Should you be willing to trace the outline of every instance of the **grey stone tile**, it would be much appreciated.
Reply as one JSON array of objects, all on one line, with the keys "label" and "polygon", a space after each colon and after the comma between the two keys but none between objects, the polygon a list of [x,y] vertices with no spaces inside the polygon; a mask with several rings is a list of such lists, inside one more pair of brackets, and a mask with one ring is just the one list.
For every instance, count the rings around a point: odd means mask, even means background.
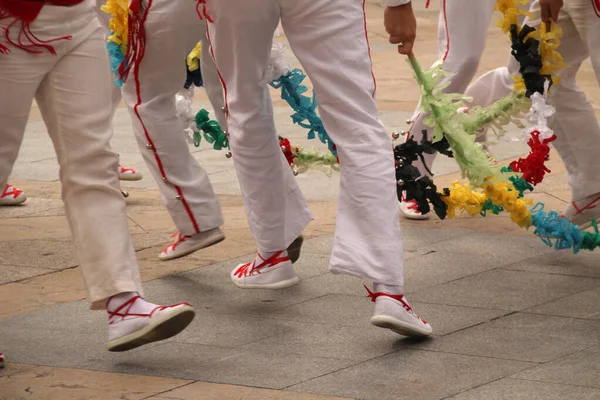
[{"label": "grey stone tile", "polygon": [[600,390],[592,388],[563,385],[555,383],[549,383],[525,381],[516,379],[505,378],[476,388],[448,398],[454,400],[557,400],[561,400],[565,399],[574,400],[594,400],[600,398]]},{"label": "grey stone tile", "polygon": [[514,378],[551,383],[559,383],[572,385],[592,387],[600,389],[600,348],[594,347],[553,361],[519,373],[514,375]]},{"label": "grey stone tile", "polygon": [[346,275],[338,275],[330,273],[326,273],[321,275],[317,276],[301,281],[302,287],[316,295],[322,296],[330,294],[339,294],[351,296],[366,297],[366,292],[363,286],[364,284],[371,285],[368,282],[364,282],[358,278]]},{"label": "grey stone tile", "polygon": [[21,265],[35,267],[53,269],[64,269],[78,265],[76,254],[73,244],[70,240],[19,240],[17,241],[0,241],[0,253],[2,256],[0,259],[0,264],[17,266]]},{"label": "grey stone tile", "polygon": [[[159,245],[165,245],[172,242],[172,239],[169,234],[152,232],[151,233],[133,234],[132,237],[134,246],[137,252],[138,251]],[[157,256],[161,249],[162,248],[157,248]]]},{"label": "grey stone tile", "polygon": [[[438,251],[446,241],[450,241],[454,242],[470,235],[473,231],[462,229],[446,229],[418,227],[410,225],[401,227],[404,252],[407,254],[415,253],[420,255],[427,254],[433,251]],[[465,242],[463,242],[463,246],[459,246],[452,250],[459,251],[463,247]],[[403,220],[401,218],[401,226]]]},{"label": "grey stone tile", "polygon": [[457,305],[516,311],[521,310],[591,288],[600,286],[600,280],[593,278],[554,275],[521,271],[499,270],[493,270],[417,292],[411,295],[412,301]]},{"label": "grey stone tile", "polygon": [[289,353],[254,351],[250,350],[242,353],[235,353],[231,350],[231,355],[213,360],[206,364],[207,380],[214,382],[276,389],[280,389],[300,383],[316,377],[332,373],[354,364],[352,360],[346,360]]},{"label": "grey stone tile", "polygon": [[452,353],[534,362],[547,362],[596,345],[600,342],[600,321],[576,319],[521,313],[517,313],[500,318],[487,323],[456,332],[419,345],[419,347],[429,350]]},{"label": "grey stone tile", "polygon": [[20,266],[0,265],[0,285],[5,284],[10,282],[14,282],[22,280],[28,278],[53,272],[55,271],[51,269],[37,268]]},{"label": "grey stone tile", "polygon": [[[273,312],[268,317],[299,322],[315,322],[337,326],[359,328],[371,332],[380,329],[371,325],[369,321],[374,310],[374,305],[369,299],[354,296],[336,295],[328,295]],[[505,314],[505,311],[481,309],[412,302],[409,297],[410,304],[414,307],[416,313],[429,322],[432,326],[436,335],[443,335],[496,318]],[[391,331],[383,330],[391,338],[402,338]]]},{"label": "grey stone tile", "polygon": [[332,249],[333,243],[333,235],[325,235],[317,238],[310,239],[305,241],[303,245],[303,252],[323,254],[324,255],[330,255]]},{"label": "grey stone tile", "polygon": [[536,236],[510,235],[477,231],[465,236],[455,238],[436,244],[435,250],[439,252],[451,251],[483,256],[494,257],[499,267],[501,267],[556,251],[544,245]]},{"label": "grey stone tile", "polygon": [[190,344],[171,342],[160,344],[150,347],[146,346],[139,348],[134,353],[126,352],[113,355],[108,359],[96,360],[91,366],[96,369],[112,372],[124,373],[141,375],[164,376],[182,379],[209,380],[212,373],[210,365],[210,360],[219,360],[231,358],[239,354],[237,350],[214,346],[208,346],[196,344]]},{"label": "grey stone tile", "polygon": [[105,339],[104,335],[107,328],[107,318],[105,312],[93,312],[89,310],[89,304],[85,301],[65,303],[51,307],[1,320],[0,325],[0,332],[8,332],[16,330],[32,330],[31,335],[35,335],[36,340],[41,340],[45,330],[58,332],[60,331],[87,334],[101,332],[101,338]]},{"label": "grey stone tile", "polygon": [[597,288],[585,291],[569,296],[538,306],[525,310],[528,312],[548,315],[552,315],[576,318],[583,318],[600,320],[600,288]]},{"label": "grey stone tile", "polygon": [[539,272],[555,274],[579,276],[600,277],[600,261],[596,252],[588,252],[582,251],[577,254],[574,254],[566,249],[565,251],[553,251],[552,253],[529,259],[518,263],[503,267],[507,269],[528,271],[533,272]]},{"label": "grey stone tile", "polygon": [[414,293],[424,289],[433,287],[441,284],[493,269],[497,268],[498,262],[496,258],[480,254],[471,254],[434,250],[437,248],[434,244],[431,251],[405,261],[404,266],[405,289],[408,294]]},{"label": "grey stone tile", "polygon": [[[238,288],[231,282],[230,275],[231,270],[241,261],[247,261],[247,257],[216,264],[150,282],[145,285],[145,295],[155,303],[166,304],[184,299],[194,305],[198,311],[207,311],[219,314],[240,314],[269,315],[272,311],[309,300],[320,295],[304,286],[303,281],[293,287],[281,290],[246,290]],[[179,300],[174,299],[174,295],[176,295]]]},{"label": "grey stone tile", "polygon": [[174,339],[177,342],[234,348],[241,347],[247,344],[275,337],[292,329],[289,322],[266,318],[261,316],[243,315],[214,314],[205,312],[197,315],[195,321],[183,332]]},{"label": "grey stone tile", "polygon": [[263,322],[268,325],[282,323],[288,328],[286,332],[276,336],[268,337],[258,341],[247,344],[242,348],[262,352],[268,352],[272,354],[285,353],[290,353],[302,355],[363,361],[396,351],[404,346],[403,341],[395,340],[398,336],[390,335],[388,331],[381,329],[371,329],[370,325],[362,328],[320,323],[281,321],[275,321],[268,319]]},{"label": "grey stone tile", "polygon": [[303,280],[322,275],[329,275],[329,255],[325,255],[316,253],[306,252],[302,250],[300,259],[294,264],[298,277]]},{"label": "grey stone tile", "polygon": [[368,400],[400,400],[405,399],[418,400],[441,399],[503,377],[531,366],[531,363],[422,351],[403,350],[321,377],[287,388],[291,391],[307,392]]}]

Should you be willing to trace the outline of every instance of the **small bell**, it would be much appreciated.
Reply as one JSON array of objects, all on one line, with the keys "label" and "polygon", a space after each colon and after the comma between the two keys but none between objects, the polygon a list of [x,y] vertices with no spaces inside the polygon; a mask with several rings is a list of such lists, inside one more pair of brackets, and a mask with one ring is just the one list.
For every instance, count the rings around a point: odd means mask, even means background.
[{"label": "small bell", "polygon": [[151,144],[146,144],[146,148],[150,150],[154,149],[153,148],[153,145]]},{"label": "small bell", "polygon": [[178,195],[176,196],[176,200],[180,200],[178,201],[182,200],[182,197]]},{"label": "small bell", "polygon": [[232,158],[232,154],[231,152],[227,152],[225,156],[229,159],[230,158]]},{"label": "small bell", "polygon": [[394,130],[392,133],[392,139],[395,140],[399,139],[400,135],[398,132],[399,131]]},{"label": "small bell", "polygon": [[225,137],[229,138],[230,134],[226,129],[224,132],[223,131]]},{"label": "small bell", "polygon": [[292,171],[294,176],[298,176],[299,173],[297,169],[295,168],[294,167],[293,171]]},{"label": "small bell", "polygon": [[411,119],[407,119],[406,122],[407,125],[409,125],[413,122],[412,121]]},{"label": "small bell", "polygon": [[221,111],[226,114],[229,111],[227,107],[223,107],[222,106]]},{"label": "small bell", "polygon": [[398,180],[397,182],[398,186],[402,186],[404,185],[404,181],[402,180]]}]

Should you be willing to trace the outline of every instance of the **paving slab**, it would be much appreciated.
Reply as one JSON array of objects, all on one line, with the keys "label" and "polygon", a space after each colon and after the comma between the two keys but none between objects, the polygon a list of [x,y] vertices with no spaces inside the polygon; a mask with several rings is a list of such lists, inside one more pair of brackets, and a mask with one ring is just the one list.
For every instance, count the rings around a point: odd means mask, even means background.
[{"label": "paving slab", "polygon": [[540,382],[557,383],[581,386],[600,389],[600,347],[594,347],[579,352],[538,366],[522,372],[515,374],[514,378]]},{"label": "paving slab", "polygon": [[600,258],[597,252],[590,252],[584,251],[574,254],[567,249],[562,251],[555,251],[528,259],[528,260],[509,265],[502,266],[503,269],[508,269],[553,274],[564,275],[583,276],[600,278]]},{"label": "paving slab", "polygon": [[56,270],[69,268],[77,266],[78,264],[75,248],[70,240],[21,240],[19,241],[0,241],[0,253],[2,256],[0,259],[0,265],[18,265]]},{"label": "paving slab", "polygon": [[497,269],[470,276],[454,281],[439,285],[432,289],[424,289],[411,295],[412,301],[465,306],[514,311],[518,311],[564,297],[569,295],[600,286],[600,280],[596,278],[566,276],[520,271],[501,270]]},{"label": "paving slab", "polygon": [[301,393],[297,393],[248,387],[202,382],[196,382],[159,395],[151,397],[152,400],[197,400],[201,392],[202,400],[301,400],[352,400],[343,398]]},{"label": "paving slab", "polygon": [[8,265],[2,264],[0,267],[0,285],[12,282],[16,282],[25,279],[30,278],[35,276],[47,274],[53,272],[54,270],[46,268],[39,268],[22,266]]},{"label": "paving slab", "polygon": [[542,305],[536,306],[526,310],[528,312],[547,315],[552,315],[568,317],[600,320],[600,288],[596,288],[574,294]]},{"label": "paving slab", "polygon": [[286,390],[326,394],[330,394],[366,400],[409,400],[441,399],[446,397],[503,377],[512,371],[517,371],[533,366],[530,363],[425,351],[409,350],[402,350],[343,370],[290,387]]},{"label": "paving slab", "polygon": [[[20,400],[24,399],[51,400],[113,400],[117,399],[138,400],[145,399],[149,396],[176,388],[191,383],[184,380],[138,376],[133,380],[129,375],[80,370],[43,367],[33,367],[18,371],[3,378],[0,374],[1,399],[6,400]],[[8,368],[13,369],[12,363]]]},{"label": "paving slab", "polygon": [[419,347],[429,350],[451,353],[542,363],[550,361],[596,346],[600,343],[600,321],[558,317],[521,313],[515,313],[423,343]]},{"label": "paving slab", "polygon": [[557,383],[536,382],[505,378],[476,388],[448,398],[454,400],[557,400],[561,400],[565,399],[574,400],[592,400],[600,398],[600,390],[592,388],[557,384]]}]

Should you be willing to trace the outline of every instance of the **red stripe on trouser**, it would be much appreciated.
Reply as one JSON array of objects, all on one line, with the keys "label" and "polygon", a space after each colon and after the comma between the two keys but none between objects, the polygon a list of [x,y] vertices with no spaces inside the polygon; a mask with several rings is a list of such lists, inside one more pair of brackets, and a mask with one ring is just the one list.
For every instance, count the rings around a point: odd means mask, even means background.
[{"label": "red stripe on trouser", "polygon": [[372,96],[375,97],[376,89],[377,88],[376,79],[373,71],[372,64],[371,51],[368,37],[367,26],[366,12],[365,11],[366,0],[363,0],[363,7],[364,25],[365,37],[368,49],[368,55],[370,60],[371,66],[371,73],[373,80],[374,87],[373,91]]},{"label": "red stripe on trouser", "polygon": [[443,0],[443,10],[442,10],[444,18],[446,34],[446,51],[443,58],[443,61],[445,61],[449,53],[450,45],[449,30],[448,26],[447,11],[446,4],[446,0]]},{"label": "red stripe on trouser", "polygon": [[600,16],[600,0],[591,0],[596,14],[599,18]]},{"label": "red stripe on trouser", "polygon": [[208,25],[209,22],[207,21],[206,35],[210,45],[210,52],[213,59],[215,63],[215,65],[219,79],[222,85],[223,91],[224,101],[224,105],[227,110],[225,112],[225,116],[227,120],[229,119],[228,104],[228,93],[226,84],[221,74],[216,61],[215,57],[211,38]]},{"label": "red stripe on trouser", "polygon": [[[142,127],[146,138],[154,154],[156,162],[162,177],[168,182],[168,179],[162,162],[157,152],[154,144],[139,112],[138,109],[142,102],[141,95],[141,87],[139,77],[140,62],[142,61],[145,53],[145,47],[141,47],[136,59],[134,67],[134,77],[136,88],[137,103],[133,107],[134,112]],[[196,232],[200,232],[198,224],[186,200],[180,187],[176,185],[173,185],[192,223],[193,227]],[[152,5],[152,0],[148,0],[148,2],[146,10],[142,20],[142,24],[145,24],[148,13]]]}]

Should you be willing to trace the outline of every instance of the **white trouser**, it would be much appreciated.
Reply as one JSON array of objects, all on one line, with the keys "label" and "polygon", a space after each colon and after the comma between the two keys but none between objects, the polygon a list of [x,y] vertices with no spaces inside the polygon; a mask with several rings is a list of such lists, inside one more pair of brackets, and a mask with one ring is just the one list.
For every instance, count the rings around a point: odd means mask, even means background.
[{"label": "white trouser", "polygon": [[[194,0],[148,0],[143,3],[149,12],[144,26],[146,34],[144,55],[140,61],[135,63],[123,88],[123,95],[133,121],[133,127],[143,158],[157,183],[163,200],[172,219],[181,233],[187,235],[216,228],[223,224],[223,218],[207,173],[192,156],[180,122],[176,114],[176,93],[183,88],[186,78],[185,59],[206,30],[204,24],[199,23]],[[205,62],[211,57],[202,57]],[[217,108],[217,115],[223,113]]]},{"label": "white trouser", "polygon": [[[558,137],[554,144],[567,169],[572,192],[572,200],[576,201],[600,192],[598,157],[600,153],[600,128],[592,106],[581,89],[577,86],[576,76],[583,61],[590,58],[597,78],[600,83],[600,10],[596,4],[600,2],[587,0],[565,0],[558,22],[563,31],[562,42],[558,50],[563,57],[567,66],[556,73],[560,78],[560,82],[551,88],[548,101],[556,108],[556,113],[550,126]],[[518,74],[519,64],[511,57],[507,68],[501,68],[487,73],[469,87],[467,94],[474,97],[474,104],[488,105],[509,93],[514,84],[510,74]],[[537,1],[530,7],[534,17],[524,22],[536,28],[540,25],[540,8]]]},{"label": "white trouser", "polygon": [[[109,78],[108,61],[101,29],[95,18],[93,0],[88,0],[74,7],[44,6],[39,16],[31,25],[31,30],[41,41],[71,35],[72,39],[55,42],[56,57],[45,51],[41,54],[33,54],[11,47],[11,53],[0,57],[0,184],[5,185],[19,151],[34,96],[39,107],[55,149],[60,167],[63,200],[76,247],[89,299],[95,309],[104,308],[105,299],[120,292],[142,292],[137,262],[129,231],[124,200],[119,190],[117,171],[118,156],[111,151],[109,143],[112,133],[110,126],[110,90],[106,83]],[[11,37],[17,39],[18,29],[11,28]],[[5,28],[8,20],[1,20],[0,28]]]},{"label": "white trouser", "polygon": [[229,113],[228,121],[234,162],[240,183],[250,226],[260,251],[269,252],[285,249],[311,220],[311,214],[278,144],[269,92],[262,79],[268,65],[274,32],[280,19],[292,49],[304,67],[314,86],[319,103],[319,109],[325,128],[337,146],[341,165],[341,182],[336,231],[331,261],[331,272],[343,273],[390,285],[403,286],[402,249],[391,138],[379,119],[374,98],[375,86],[365,29],[364,0],[207,0],[207,14],[216,21],[209,24],[209,33],[218,67],[224,81]]},{"label": "white trouser", "polygon": [[[444,93],[463,93],[476,73],[485,47],[487,33],[494,11],[495,0],[440,0],[440,11],[438,29],[439,62],[443,62],[443,69],[455,75],[451,77],[444,77],[440,83],[450,82],[449,86],[444,89]],[[428,116],[420,111],[421,105],[420,102],[413,118],[414,122],[406,138],[413,136],[418,143],[423,137],[422,131],[427,129],[429,141],[431,138],[431,129],[422,122]],[[424,175],[431,176],[420,160],[412,164]],[[425,163],[430,170],[436,154],[424,154]]]},{"label": "white trouser", "polygon": [[[224,131],[227,129],[226,118],[221,110],[224,105],[224,98],[221,84],[214,61],[210,53],[208,40],[206,34],[206,28],[205,21],[200,21],[201,27],[201,32],[199,40],[202,42],[201,67],[205,89],[209,100],[213,108],[214,112],[213,116],[219,123]],[[107,38],[109,34],[109,28],[110,16],[101,10],[102,5],[106,4],[106,0],[96,0],[96,11]],[[115,85],[113,85],[113,114],[118,106],[122,98],[121,90]]]}]

